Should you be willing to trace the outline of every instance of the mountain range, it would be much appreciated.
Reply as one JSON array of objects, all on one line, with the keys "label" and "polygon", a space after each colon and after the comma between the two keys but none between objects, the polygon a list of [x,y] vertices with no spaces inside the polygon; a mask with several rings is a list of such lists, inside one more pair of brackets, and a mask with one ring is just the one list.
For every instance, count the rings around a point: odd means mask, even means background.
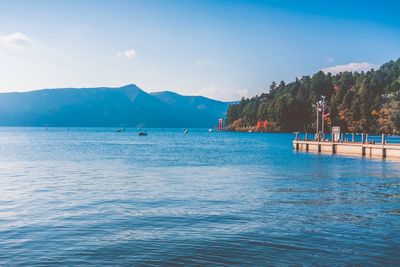
[{"label": "mountain range", "polygon": [[133,84],[115,88],[106,87],[94,88],[75,88],[49,89],[26,92],[0,93],[0,126],[27,126],[66,127],[212,127],[217,124],[218,119],[225,116],[230,103],[215,100],[200,96],[185,96],[169,91],[150,93],[146,92]]}]

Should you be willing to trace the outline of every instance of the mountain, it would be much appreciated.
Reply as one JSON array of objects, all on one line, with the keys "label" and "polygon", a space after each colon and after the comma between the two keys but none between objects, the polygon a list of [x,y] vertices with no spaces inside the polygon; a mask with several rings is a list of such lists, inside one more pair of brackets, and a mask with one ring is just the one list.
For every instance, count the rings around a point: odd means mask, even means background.
[{"label": "mountain", "polygon": [[176,112],[185,114],[185,117],[191,120],[191,119],[199,121],[198,123],[211,120],[215,125],[219,118],[225,118],[228,107],[230,103],[218,101],[201,96],[183,96],[173,92],[167,91],[162,92],[152,93],[154,97],[173,108]]},{"label": "mountain", "polygon": [[316,114],[315,105],[324,95],[326,100],[326,108],[325,113],[330,115],[325,117],[325,131],[329,131],[332,126],[340,126],[343,132],[359,132],[400,134],[400,59],[387,62],[378,69],[365,72],[342,72],[334,75],[320,71],[311,76],[304,76],[287,84],[282,81],[278,84],[273,81],[269,91],[249,99],[243,99],[240,103],[231,105],[227,113],[227,122],[232,130],[245,130],[252,126],[259,131],[279,131],[283,132],[304,131],[316,131]]},{"label": "mountain", "polygon": [[47,126],[112,127],[213,127],[217,122],[217,118],[226,112],[229,103],[223,102],[201,97],[191,97],[179,95],[171,92],[163,92],[150,94],[142,90],[135,85],[129,85],[117,88],[110,88],[106,87],[96,88],[79,88],[49,89],[17,93],[0,93],[0,126]]}]

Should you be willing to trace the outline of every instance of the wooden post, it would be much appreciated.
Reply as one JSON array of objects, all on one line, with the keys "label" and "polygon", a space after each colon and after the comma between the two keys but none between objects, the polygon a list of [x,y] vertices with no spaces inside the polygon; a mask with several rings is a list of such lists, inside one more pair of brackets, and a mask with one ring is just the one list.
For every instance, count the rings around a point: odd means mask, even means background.
[{"label": "wooden post", "polygon": [[298,135],[299,133],[300,132],[295,132],[295,136],[296,134],[295,139],[297,142],[299,139]]},{"label": "wooden post", "polygon": [[385,143],[385,135],[386,134],[382,133],[382,158],[386,158],[386,148],[384,147]]},{"label": "wooden post", "polygon": [[365,138],[364,133],[361,133],[362,139],[362,148],[361,146],[362,153],[361,151],[362,156],[366,156],[365,146],[364,148],[363,144],[365,143]]}]

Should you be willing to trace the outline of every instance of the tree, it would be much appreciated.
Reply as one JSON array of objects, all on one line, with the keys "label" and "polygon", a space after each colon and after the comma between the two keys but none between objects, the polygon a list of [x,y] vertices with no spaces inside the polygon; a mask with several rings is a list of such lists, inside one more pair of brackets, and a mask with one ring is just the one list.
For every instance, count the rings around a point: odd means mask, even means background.
[{"label": "tree", "polygon": [[[242,99],[240,103],[231,105],[227,113],[227,124],[244,125],[255,127],[260,121],[268,120],[268,130],[279,131],[308,130],[314,127],[316,117],[314,105],[324,94],[330,110],[330,119],[333,124],[338,125],[349,131],[394,132],[400,132],[400,112],[398,103],[400,102],[400,58],[396,61],[391,61],[383,65],[379,69],[366,72],[344,72],[334,75],[320,71],[311,76],[304,76],[290,83],[280,82],[279,85],[273,81],[268,92],[249,99]],[[267,127],[258,127],[264,129]]]}]

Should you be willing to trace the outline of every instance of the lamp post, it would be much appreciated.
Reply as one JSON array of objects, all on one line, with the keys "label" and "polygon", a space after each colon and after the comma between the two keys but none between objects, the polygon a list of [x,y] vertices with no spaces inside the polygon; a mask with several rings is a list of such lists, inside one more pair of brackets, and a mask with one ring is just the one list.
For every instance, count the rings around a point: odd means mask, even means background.
[{"label": "lamp post", "polygon": [[324,119],[325,112],[324,114],[325,108],[325,96],[321,96],[322,100],[321,99],[322,113],[322,130],[321,128],[322,134],[322,138],[325,139],[324,127],[324,123],[325,117]]},{"label": "lamp post", "polygon": [[317,141],[319,141],[319,102],[317,101],[315,106],[316,108],[316,131]]}]

